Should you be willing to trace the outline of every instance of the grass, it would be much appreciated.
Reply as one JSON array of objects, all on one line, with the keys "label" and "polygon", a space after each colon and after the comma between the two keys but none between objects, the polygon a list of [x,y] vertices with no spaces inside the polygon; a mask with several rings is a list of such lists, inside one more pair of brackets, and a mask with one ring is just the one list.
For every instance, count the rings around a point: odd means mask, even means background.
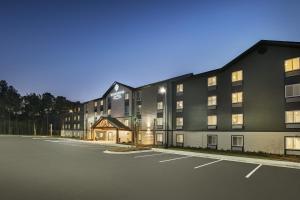
[{"label": "grass", "polygon": [[185,147],[169,147],[169,149],[176,150],[184,151],[195,152],[204,153],[221,155],[234,156],[244,157],[253,158],[266,159],[284,161],[296,162],[300,163],[300,156],[294,155],[284,155],[272,154],[261,152],[244,152],[225,150],[217,150],[205,148]]}]

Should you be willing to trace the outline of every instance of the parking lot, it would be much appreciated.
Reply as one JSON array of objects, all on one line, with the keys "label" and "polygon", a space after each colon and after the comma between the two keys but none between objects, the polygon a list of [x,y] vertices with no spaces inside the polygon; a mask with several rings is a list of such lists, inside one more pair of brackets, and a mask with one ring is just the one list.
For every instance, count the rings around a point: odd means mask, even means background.
[{"label": "parking lot", "polygon": [[227,161],[219,159],[212,159],[155,152],[148,152],[120,155],[103,153],[108,147],[104,145],[95,144],[72,140],[41,137],[0,136],[0,199],[6,200],[17,199],[94,199],[186,199],[275,199],[300,199],[300,169],[294,169]]}]

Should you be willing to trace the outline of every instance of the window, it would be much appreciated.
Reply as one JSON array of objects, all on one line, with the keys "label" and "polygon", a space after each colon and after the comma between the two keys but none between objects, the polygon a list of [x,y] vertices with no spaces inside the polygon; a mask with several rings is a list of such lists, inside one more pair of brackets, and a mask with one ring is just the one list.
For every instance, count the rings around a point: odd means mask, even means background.
[{"label": "window", "polygon": [[107,112],[108,115],[111,115],[111,109],[108,109]]},{"label": "window", "polygon": [[242,103],[243,101],[243,92],[234,92],[236,93],[232,93],[232,102],[233,104],[238,103]]},{"label": "window", "polygon": [[298,58],[294,58],[286,60],[285,61],[284,66],[285,64],[285,72],[288,72],[298,70],[300,69],[300,57],[296,57]]},{"label": "window", "polygon": [[100,111],[100,115],[102,116],[103,115],[103,111]]},{"label": "window", "polygon": [[157,102],[157,108],[158,110],[162,110],[163,108],[163,102]]},{"label": "window", "polygon": [[243,136],[232,136],[232,146],[235,147],[243,147],[244,145],[244,140]]},{"label": "window", "polygon": [[160,143],[164,142],[163,141],[163,134],[159,133],[157,135],[156,141]]},{"label": "window", "polygon": [[68,125],[66,123],[64,126],[65,129],[68,129]]},{"label": "window", "polygon": [[210,146],[216,146],[217,144],[217,137],[218,139],[217,135],[208,135],[207,138],[207,145]]},{"label": "window", "polygon": [[77,116],[74,116],[74,121],[78,120],[77,119]]},{"label": "window", "polygon": [[104,103],[102,99],[100,102],[101,107],[102,105],[103,107],[103,103]]},{"label": "window", "polygon": [[80,119],[80,115],[78,115],[77,118],[78,122]]},{"label": "window", "polygon": [[286,98],[291,97],[295,97],[300,96],[300,84],[293,84],[291,85],[286,85],[285,88],[285,96]]},{"label": "window", "polygon": [[76,129],[77,124],[73,124],[73,129]]},{"label": "window", "polygon": [[125,100],[128,100],[129,98],[129,93],[125,93]]},{"label": "window", "polygon": [[182,134],[177,134],[176,137],[176,143],[178,143],[183,144],[184,142],[184,135]]},{"label": "window", "polygon": [[69,123],[68,125],[68,129],[71,129],[71,125]]},{"label": "window", "polygon": [[98,104],[95,100],[94,105],[94,107],[97,107]]},{"label": "window", "polygon": [[285,140],[286,140],[285,142],[286,146],[285,148],[289,150],[300,150],[300,137],[286,137]]},{"label": "window", "polygon": [[286,111],[285,114],[285,122],[288,123],[300,123],[300,110],[296,110],[294,111]]},{"label": "window", "polygon": [[125,115],[128,115],[129,113],[129,105],[125,105],[124,109],[125,107],[124,111]]},{"label": "window", "polygon": [[243,71],[242,70],[238,71],[232,72],[232,82],[242,81],[243,79]]},{"label": "window", "polygon": [[212,115],[208,116],[207,120],[208,118],[208,123],[207,121],[208,125],[209,126],[216,126],[217,124],[217,116],[215,115]]},{"label": "window", "polygon": [[177,84],[176,91],[178,93],[182,93],[183,91],[183,84]]},{"label": "window", "polygon": [[232,125],[242,125],[243,123],[243,114],[232,114]]},{"label": "window", "polygon": [[77,110],[78,110],[79,113],[80,111],[80,107],[79,106]]},{"label": "window", "polygon": [[129,125],[129,120],[127,119],[124,120],[124,125],[128,127]]},{"label": "window", "polygon": [[179,101],[177,101],[176,104],[176,109],[179,109],[177,110],[182,109],[183,109],[183,101],[181,100]]},{"label": "window", "polygon": [[157,126],[163,126],[163,118],[157,118]]},{"label": "window", "polygon": [[217,77],[215,76],[211,77],[210,76],[207,80],[208,87],[211,86],[216,86],[217,84]]},{"label": "window", "polygon": [[178,127],[182,127],[183,125],[183,118],[181,117],[177,117],[176,120],[176,126]]},{"label": "window", "polygon": [[217,105],[217,96],[209,96],[208,99],[208,106],[213,106]]},{"label": "window", "polygon": [[77,124],[77,129],[80,129],[80,124]]}]

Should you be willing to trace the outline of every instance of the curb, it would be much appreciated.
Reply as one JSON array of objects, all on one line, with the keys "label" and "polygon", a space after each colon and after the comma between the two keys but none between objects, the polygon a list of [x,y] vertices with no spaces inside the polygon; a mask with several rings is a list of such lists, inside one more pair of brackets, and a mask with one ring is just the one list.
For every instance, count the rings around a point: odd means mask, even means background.
[{"label": "curb", "polygon": [[287,168],[300,169],[300,163],[285,161],[280,161],[263,159],[255,158],[250,158],[234,156],[221,155],[192,152],[183,151],[177,150],[168,150],[164,149],[152,148],[152,150],[156,152],[167,153],[190,156],[195,157],[199,157],[206,158],[223,160],[228,161],[245,163],[254,164],[260,164],[268,166],[280,167]]},{"label": "curb", "polygon": [[153,152],[153,150],[146,150],[136,151],[122,152],[115,152],[107,150],[106,150],[104,151],[103,152],[103,153],[110,154],[117,154],[122,155],[131,154],[142,153]]}]

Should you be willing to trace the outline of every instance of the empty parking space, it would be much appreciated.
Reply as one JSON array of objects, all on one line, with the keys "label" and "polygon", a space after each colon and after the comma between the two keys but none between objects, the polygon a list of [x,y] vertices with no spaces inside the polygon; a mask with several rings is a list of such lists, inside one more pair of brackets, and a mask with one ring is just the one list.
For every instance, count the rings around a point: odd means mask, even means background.
[{"label": "empty parking space", "polygon": [[199,157],[193,157],[168,153],[152,152],[141,152],[134,154],[127,154],[123,155],[102,153],[108,146],[65,139],[55,139],[49,138],[37,139],[20,137],[18,138],[1,138],[0,143],[0,156],[1,160],[0,171],[0,181],[1,199],[42,199],[84,199],[118,199],[127,200],[142,199],[181,199],[236,199],[251,200],[270,199],[274,200],[291,199],[297,199],[300,194],[299,188],[300,182],[300,170],[237,162]]}]

